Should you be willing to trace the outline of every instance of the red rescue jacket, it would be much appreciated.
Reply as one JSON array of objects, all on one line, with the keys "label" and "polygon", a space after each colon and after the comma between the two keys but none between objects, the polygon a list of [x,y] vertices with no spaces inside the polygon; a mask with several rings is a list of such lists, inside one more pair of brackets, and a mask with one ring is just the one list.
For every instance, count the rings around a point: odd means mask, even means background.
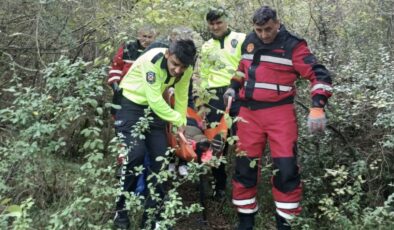
[{"label": "red rescue jacket", "polygon": [[137,58],[144,52],[144,49],[137,40],[134,42],[126,43],[119,48],[115,56],[114,56],[109,74],[107,83],[111,86],[114,82],[119,83]]},{"label": "red rescue jacket", "polygon": [[[316,58],[310,51],[305,40],[299,38],[289,33],[282,24],[278,34],[273,43],[269,44],[264,44],[257,36],[254,32],[247,35],[242,47],[242,58],[239,65],[236,76],[232,78],[231,87],[239,91],[240,100],[244,101],[243,105],[267,105],[269,107],[282,104],[293,103],[293,99],[296,93],[295,82],[299,76],[308,79],[311,83],[311,92],[312,98],[316,95],[320,95],[326,98],[331,96],[331,87],[332,81],[329,73],[325,67],[317,62]],[[265,107],[257,107],[257,109]]]}]

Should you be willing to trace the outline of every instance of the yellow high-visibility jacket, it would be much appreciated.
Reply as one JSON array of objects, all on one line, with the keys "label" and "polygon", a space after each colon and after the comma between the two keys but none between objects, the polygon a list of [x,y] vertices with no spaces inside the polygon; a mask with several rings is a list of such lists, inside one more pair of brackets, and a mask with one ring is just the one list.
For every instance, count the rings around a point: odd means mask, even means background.
[{"label": "yellow high-visibility jacket", "polygon": [[[120,86],[123,90],[123,96],[136,104],[147,105],[162,119],[167,121],[178,127],[186,124],[186,116],[188,96],[188,90],[191,76],[193,71],[192,66],[188,67],[182,76],[178,79],[169,75],[167,68],[167,59],[163,56],[168,48],[155,48],[150,50],[138,58],[125,76],[121,82]],[[166,88],[174,85],[175,92],[175,105],[173,109],[169,106],[163,97],[163,93]]]},{"label": "yellow high-visibility jacket", "polygon": [[241,47],[245,37],[245,33],[239,33],[231,31],[222,39],[216,39],[212,38],[203,44],[201,52],[200,73],[202,80],[201,86],[204,88],[215,88],[222,87],[230,85],[230,81],[234,74],[236,70],[241,59]]}]

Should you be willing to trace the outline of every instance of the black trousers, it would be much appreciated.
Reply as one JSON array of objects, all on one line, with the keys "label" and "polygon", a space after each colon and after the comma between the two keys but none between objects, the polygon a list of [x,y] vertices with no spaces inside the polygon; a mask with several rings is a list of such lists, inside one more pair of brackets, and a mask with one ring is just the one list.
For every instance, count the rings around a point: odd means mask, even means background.
[{"label": "black trousers", "polygon": [[[217,114],[217,110],[225,111],[225,107],[223,97],[223,95],[227,89],[227,85],[226,87],[213,88],[216,92],[217,99],[211,99],[208,103],[210,110],[206,117],[207,121],[210,123],[215,122],[219,122],[224,114],[221,113]],[[212,172],[215,180],[215,190],[225,190],[226,186],[227,176],[225,169],[225,165],[221,164],[218,168],[212,168]],[[237,99],[232,105],[230,109],[230,117],[234,117],[238,115],[240,107],[240,103]],[[235,123],[233,124],[230,134],[235,136],[236,128]],[[228,144],[226,143],[223,153],[223,155],[227,154]]]},{"label": "black trousers", "polygon": [[[119,105],[121,104],[122,93],[120,89],[119,91],[114,91],[114,94],[112,100],[112,104]],[[112,107],[110,111],[112,116],[115,117],[116,114],[118,110],[114,108],[113,109]]]},{"label": "black trousers", "polygon": [[[122,96],[120,101],[121,109],[117,111],[116,116],[115,127],[117,134],[128,149],[128,154],[122,168],[122,175],[120,180],[120,184],[122,192],[130,192],[134,191],[137,183],[137,177],[134,168],[143,165],[145,154],[148,153],[150,164],[148,172],[155,173],[160,172],[163,162],[154,160],[159,156],[165,156],[168,145],[166,135],[166,122],[152,112],[149,116],[153,117],[153,121],[150,121],[149,130],[142,133],[146,138],[142,139],[137,135],[135,136],[131,135],[140,132],[134,127],[140,119],[144,117],[144,110],[149,107],[136,104]],[[156,178],[154,178],[148,182],[153,182],[155,192],[162,198],[164,197],[164,185],[157,182]],[[116,209],[117,211],[125,209],[125,195],[118,195],[116,203]],[[150,198],[150,194],[149,193],[145,205],[145,210],[149,208],[158,208],[158,203]]]}]

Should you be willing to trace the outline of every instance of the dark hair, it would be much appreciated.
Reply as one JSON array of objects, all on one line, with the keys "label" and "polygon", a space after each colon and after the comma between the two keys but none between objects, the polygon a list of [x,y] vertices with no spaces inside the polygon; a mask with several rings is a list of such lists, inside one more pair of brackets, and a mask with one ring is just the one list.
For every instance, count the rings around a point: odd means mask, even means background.
[{"label": "dark hair", "polygon": [[226,11],[225,9],[221,7],[216,7],[218,8],[214,8],[209,11],[206,16],[206,21],[213,21],[218,19],[224,16],[228,16]]},{"label": "dark hair", "polygon": [[196,54],[196,49],[195,45],[193,41],[189,39],[181,39],[175,41],[171,43],[168,50],[170,54],[175,54],[175,55],[179,60],[183,64],[187,66],[191,65],[194,63]]},{"label": "dark hair", "polygon": [[263,6],[257,10],[254,14],[252,19],[253,23],[254,24],[259,25],[263,25],[271,19],[275,21],[277,18],[276,10],[275,10],[268,6]]}]

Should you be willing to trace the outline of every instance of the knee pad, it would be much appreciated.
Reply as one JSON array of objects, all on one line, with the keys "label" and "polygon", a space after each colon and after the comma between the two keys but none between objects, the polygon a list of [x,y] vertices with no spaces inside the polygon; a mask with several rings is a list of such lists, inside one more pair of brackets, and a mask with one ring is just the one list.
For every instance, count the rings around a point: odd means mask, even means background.
[{"label": "knee pad", "polygon": [[258,170],[257,163],[254,167],[250,167],[250,162],[253,160],[258,160],[258,158],[251,158],[244,156],[239,156],[241,157],[236,157],[236,165],[235,169],[234,180],[235,180],[242,184],[247,188],[249,188],[253,187],[257,185],[257,174]]},{"label": "knee pad", "polygon": [[274,165],[274,170],[278,170],[274,176],[273,179],[273,183],[275,187],[276,188],[280,191],[286,193],[284,192],[289,192],[294,190],[300,183],[300,178],[299,169],[297,163],[296,157],[288,157],[286,158],[275,158],[273,159]]}]

